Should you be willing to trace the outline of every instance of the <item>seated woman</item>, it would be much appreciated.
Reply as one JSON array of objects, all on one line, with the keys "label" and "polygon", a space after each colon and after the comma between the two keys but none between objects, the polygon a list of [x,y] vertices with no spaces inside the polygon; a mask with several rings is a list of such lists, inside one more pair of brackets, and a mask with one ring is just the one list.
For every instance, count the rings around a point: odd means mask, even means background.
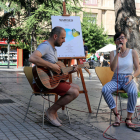
[{"label": "seated woman", "polygon": [[[115,123],[113,123],[113,126],[118,127],[116,126],[120,126],[120,121],[121,117],[119,113],[117,111],[116,105],[112,95],[113,92],[117,91],[117,86],[119,91],[120,89],[124,89],[128,96],[127,111],[127,117],[125,120],[126,126],[129,128],[134,128],[135,126],[132,122],[132,118],[131,120],[132,115],[134,112],[137,100],[137,87],[134,81],[133,82],[133,78],[138,76],[140,73],[139,62],[138,55],[136,51],[132,49],[126,48],[127,37],[125,33],[121,32],[119,32],[115,34],[114,39],[116,46],[118,46],[116,50],[111,52],[110,55],[110,67],[113,72],[114,70],[114,75],[111,81],[104,85],[102,91],[104,98],[107,103],[109,107],[113,112],[115,116]],[[133,63],[135,67],[135,71],[133,74]]]}]

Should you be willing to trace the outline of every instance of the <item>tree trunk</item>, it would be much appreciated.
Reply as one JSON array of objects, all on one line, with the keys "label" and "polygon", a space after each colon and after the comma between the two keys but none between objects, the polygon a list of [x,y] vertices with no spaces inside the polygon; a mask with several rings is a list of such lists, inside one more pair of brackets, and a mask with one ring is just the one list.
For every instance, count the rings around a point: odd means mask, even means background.
[{"label": "tree trunk", "polygon": [[[127,47],[133,49],[135,49],[137,51],[139,58],[140,61],[140,43],[139,26],[139,20],[136,14],[135,0],[114,0],[115,12],[116,19],[115,24],[115,31],[117,32],[122,31],[126,33],[127,37]],[[136,81],[137,85],[139,85],[140,81],[140,77],[138,77]],[[138,87],[139,92],[140,91],[140,87]]]}]

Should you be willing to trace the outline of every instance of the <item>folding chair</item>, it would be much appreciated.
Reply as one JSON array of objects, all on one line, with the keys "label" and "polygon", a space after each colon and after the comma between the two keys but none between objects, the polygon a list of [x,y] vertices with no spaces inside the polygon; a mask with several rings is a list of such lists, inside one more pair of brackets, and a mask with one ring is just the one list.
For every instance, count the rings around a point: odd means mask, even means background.
[{"label": "folding chair", "polygon": [[[96,66],[95,71],[100,81],[103,86],[107,83],[110,82],[113,76],[114,72],[112,71],[111,71],[110,67],[97,67]],[[118,90],[118,92],[120,103],[121,114],[122,116],[122,111],[121,98],[120,94],[123,93],[127,93],[123,90]],[[101,95],[98,107],[97,111],[96,116],[97,117],[100,105],[102,97],[102,92]],[[110,125],[111,123],[111,118],[112,110],[110,113]],[[137,112],[135,107],[135,113],[138,119],[138,117]]]},{"label": "folding chair", "polygon": [[[27,79],[33,91],[32,92],[32,96],[31,94],[27,109],[24,119],[24,121],[23,121],[24,123],[27,116],[31,100],[33,95],[38,96],[48,96],[49,106],[50,108],[50,95],[55,95],[55,102],[57,100],[58,96],[56,93],[48,93],[47,91],[43,92],[35,92],[32,86],[33,79],[32,68],[33,67],[24,67],[24,72]],[[44,126],[44,118],[45,104],[45,100],[43,97],[43,112],[42,116],[43,114],[42,120],[43,118],[42,125],[42,129]],[[71,124],[70,119],[69,112],[66,106],[67,115],[69,120],[70,125]]]}]

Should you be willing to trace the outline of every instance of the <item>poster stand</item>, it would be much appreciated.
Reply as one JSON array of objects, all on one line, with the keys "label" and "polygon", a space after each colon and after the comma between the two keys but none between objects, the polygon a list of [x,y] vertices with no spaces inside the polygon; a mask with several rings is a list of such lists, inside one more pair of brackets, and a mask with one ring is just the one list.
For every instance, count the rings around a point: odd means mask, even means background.
[{"label": "poster stand", "polygon": [[[90,114],[91,113],[92,113],[90,104],[88,96],[86,87],[83,75],[82,70],[83,69],[79,68],[79,71],[82,83],[83,89],[84,90],[79,91],[80,94],[83,93],[85,94],[85,96],[88,108]],[[63,60],[65,65],[68,65],[69,68],[71,65],[71,63],[72,59],[76,59],[79,66],[80,62],[79,59],[85,59],[85,57],[58,57],[58,60]],[[66,12],[66,6],[64,1],[63,4],[63,15],[61,16],[69,16],[71,15],[67,15]],[[69,74],[69,82],[73,83],[72,82],[72,74]],[[58,95],[55,96],[55,101],[57,101],[58,97]],[[64,110],[64,107],[61,108]]]}]

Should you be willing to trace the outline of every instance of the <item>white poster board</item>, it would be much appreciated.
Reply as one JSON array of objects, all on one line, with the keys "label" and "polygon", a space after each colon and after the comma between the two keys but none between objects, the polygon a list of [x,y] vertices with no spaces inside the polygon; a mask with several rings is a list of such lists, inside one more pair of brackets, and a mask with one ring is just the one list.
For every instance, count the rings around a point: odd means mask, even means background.
[{"label": "white poster board", "polygon": [[57,53],[58,57],[85,57],[83,42],[81,26],[80,17],[78,16],[51,16],[52,24],[52,28],[53,28],[57,26],[63,27],[64,28],[66,32],[66,36],[65,41],[62,45],[61,47],[57,47],[56,45]]}]

